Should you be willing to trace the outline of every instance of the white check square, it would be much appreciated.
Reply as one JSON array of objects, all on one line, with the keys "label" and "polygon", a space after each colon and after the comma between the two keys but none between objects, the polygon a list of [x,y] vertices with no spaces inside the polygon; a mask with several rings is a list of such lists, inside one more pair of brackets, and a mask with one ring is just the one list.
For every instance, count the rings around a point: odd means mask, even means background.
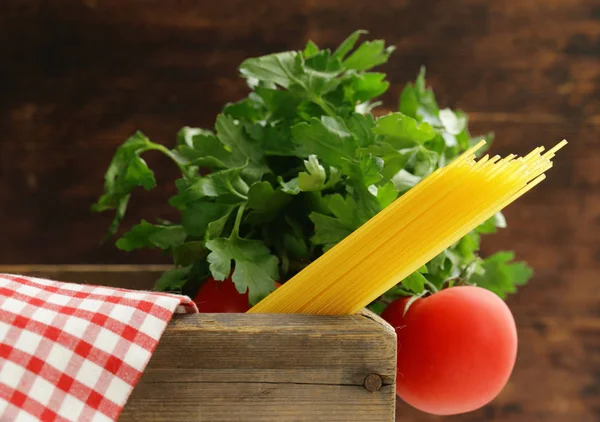
[{"label": "white check square", "polygon": [[114,422],[114,420],[108,417],[102,413],[100,412],[96,412],[95,414],[94,412],[93,422]]},{"label": "white check square", "polygon": [[42,336],[35,333],[27,330],[23,330],[14,345],[15,348],[28,353],[34,355],[36,350],[38,346],[42,340]]},{"label": "white check square", "polygon": [[0,415],[3,415],[6,410],[8,406],[8,401],[2,398],[0,398]]},{"label": "white check square", "polygon": [[46,358],[46,363],[57,369],[57,370],[64,373],[66,369],[74,353],[74,352],[56,343],[55,343]]},{"label": "white check square", "polygon": [[149,351],[135,344],[131,344],[123,360],[128,364],[139,371],[142,372],[151,355]]},{"label": "white check square", "polygon": [[114,290],[102,287],[97,287],[95,288],[94,288],[93,292],[95,295],[108,296],[114,296],[115,294]]},{"label": "white check square", "polygon": [[149,296],[147,293],[139,292],[127,292],[122,296],[126,298],[139,301],[142,300],[146,300],[153,301],[154,297]]},{"label": "white check square", "polygon": [[43,308],[39,308],[32,314],[31,319],[49,325],[57,315],[57,312],[47,309]]},{"label": "white check square", "polygon": [[33,286],[27,285],[18,285],[20,286],[16,289],[18,293],[32,297],[36,297],[41,291],[42,293],[42,289]]},{"label": "white check square", "polygon": [[12,280],[5,277],[1,275],[0,276],[0,287],[5,287],[13,283],[13,281]]},{"label": "white check square", "polygon": [[139,331],[147,335],[156,340],[158,340],[164,329],[166,325],[166,322],[153,316],[148,314],[143,322],[139,328]]},{"label": "white check square", "polygon": [[67,393],[58,411],[58,414],[65,418],[69,420],[75,421],[79,420],[79,416],[84,408],[85,404],[81,401]]},{"label": "white check square", "polygon": [[13,422],[39,422],[39,420],[33,416],[28,413],[22,411],[17,414],[17,415]]},{"label": "white check square", "polygon": [[33,399],[45,406],[48,405],[56,387],[52,384],[47,381],[42,377],[38,376],[35,380],[30,389],[28,393],[28,396]]},{"label": "white check square", "polygon": [[67,290],[69,291],[78,292],[83,290],[87,287],[86,286],[81,284],[67,283],[57,283],[61,289]]},{"label": "white check square", "polygon": [[84,359],[76,375],[75,379],[93,390],[96,384],[104,370],[103,368],[88,360]]},{"label": "white check square", "polygon": [[4,365],[0,371],[0,378],[4,384],[14,389],[18,386],[25,372],[25,370],[22,366],[14,364],[14,363],[8,360],[4,362]]},{"label": "white check square", "polygon": [[27,303],[23,301],[13,298],[9,297],[4,300],[4,301],[0,307],[0,309],[2,309],[10,312],[14,314],[20,314],[22,311],[27,305]]},{"label": "white check square", "polygon": [[62,330],[68,333],[79,338],[82,338],[83,334],[92,322],[76,317],[71,317],[66,320]]},{"label": "white check square", "polygon": [[129,384],[119,378],[120,377],[115,376],[106,390],[104,394],[105,397],[119,406],[123,406],[126,402],[126,398],[130,392],[132,388]]},{"label": "white check square", "polygon": [[133,315],[136,310],[136,308],[129,306],[119,304],[115,304],[111,310],[109,316],[114,319],[121,322],[126,323],[130,321]]},{"label": "white check square", "polygon": [[97,312],[103,304],[104,302],[94,299],[88,299],[90,298],[82,300],[78,307],[79,309],[86,310],[92,312]]},{"label": "white check square", "polygon": [[46,298],[46,302],[53,304],[61,306],[67,305],[73,298],[72,297],[59,294],[53,294]]},{"label": "white check square", "polygon": [[3,343],[4,341],[7,337],[9,330],[10,332],[11,327],[12,326],[1,321],[0,322],[0,343]]},{"label": "white check square", "polygon": [[121,337],[113,332],[107,329],[101,328],[95,340],[93,345],[97,348],[106,352],[109,354],[114,354],[115,348],[117,344],[121,339]]}]

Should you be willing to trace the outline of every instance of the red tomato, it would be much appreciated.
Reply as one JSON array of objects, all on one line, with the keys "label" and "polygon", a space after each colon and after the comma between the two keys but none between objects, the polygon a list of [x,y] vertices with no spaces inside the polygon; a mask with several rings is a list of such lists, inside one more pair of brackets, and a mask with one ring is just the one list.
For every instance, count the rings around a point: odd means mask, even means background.
[{"label": "red tomato", "polygon": [[481,407],[493,400],[506,384],[514,366],[517,349],[517,334],[514,319],[507,305],[495,294],[485,289],[471,286],[461,286],[443,290],[428,297],[416,300],[409,308],[407,315],[402,316],[407,299],[396,300],[383,312],[382,317],[396,329],[398,344],[397,393],[405,402],[422,411],[438,415],[449,415],[469,412]]},{"label": "red tomato", "polygon": [[[201,313],[243,313],[247,311],[251,308],[248,301],[248,293],[240,294],[235,287],[234,283],[229,278],[223,281],[218,281],[210,276],[203,284],[196,295],[194,301]],[[281,284],[275,283],[277,288]]]}]

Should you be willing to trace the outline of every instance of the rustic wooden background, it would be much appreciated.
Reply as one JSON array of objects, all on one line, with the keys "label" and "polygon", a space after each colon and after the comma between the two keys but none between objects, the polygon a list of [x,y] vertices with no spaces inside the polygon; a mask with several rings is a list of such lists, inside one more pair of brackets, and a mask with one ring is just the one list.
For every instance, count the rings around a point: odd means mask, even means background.
[{"label": "rustic wooden background", "polygon": [[[600,413],[600,151],[600,2],[596,0],[285,0],[247,1],[159,0],[1,0],[0,11],[0,264],[119,263],[157,263],[165,261],[154,253],[123,254],[101,241],[110,217],[90,214],[89,206],[101,192],[102,176],[116,146],[138,127],[154,140],[172,144],[176,130],[185,125],[210,126],[223,103],[240,98],[247,91],[235,68],[245,57],[301,47],[309,37],[321,46],[334,46],[354,29],[362,28],[398,47],[385,69],[393,83],[385,102],[393,108],[401,88],[424,63],[441,104],[459,107],[470,113],[475,132],[496,131],[495,152],[525,152],[540,144],[549,145],[567,137],[571,144],[560,153],[547,181],[506,210],[510,228],[484,242],[486,252],[509,247],[536,268],[536,278],[509,301],[519,325],[520,353],[514,377],[495,403],[470,415],[443,419],[450,421],[599,421]],[[172,192],[173,169],[159,157],[149,156],[162,184],[154,192],[138,194],[128,222],[144,217],[174,217],[164,201]],[[399,404],[399,421],[438,421]]]}]

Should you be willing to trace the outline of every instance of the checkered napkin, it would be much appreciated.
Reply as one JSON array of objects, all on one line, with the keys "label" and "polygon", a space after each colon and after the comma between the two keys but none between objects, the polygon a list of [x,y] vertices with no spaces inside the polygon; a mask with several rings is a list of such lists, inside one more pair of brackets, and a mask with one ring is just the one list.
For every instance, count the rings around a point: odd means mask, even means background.
[{"label": "checkered napkin", "polygon": [[164,294],[58,282],[37,278],[0,274],[0,421],[14,422],[37,421],[112,421],[116,420],[149,360],[168,322],[174,313],[197,313],[196,305],[187,297]]}]

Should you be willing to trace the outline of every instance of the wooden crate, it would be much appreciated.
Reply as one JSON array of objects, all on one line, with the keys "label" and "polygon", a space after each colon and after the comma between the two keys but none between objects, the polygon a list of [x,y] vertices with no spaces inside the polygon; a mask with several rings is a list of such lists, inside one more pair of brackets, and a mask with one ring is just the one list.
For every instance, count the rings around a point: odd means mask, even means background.
[{"label": "wooden crate", "polygon": [[[336,317],[303,315],[233,314],[204,314],[175,316],[167,328],[149,364],[120,417],[119,421],[232,421],[271,421],[276,422],[297,421],[394,422],[395,403],[396,339],[394,330],[376,315],[365,311],[357,315]],[[25,267],[12,268],[13,272],[42,276],[58,280],[144,289],[151,286],[161,268],[102,267]]]}]

